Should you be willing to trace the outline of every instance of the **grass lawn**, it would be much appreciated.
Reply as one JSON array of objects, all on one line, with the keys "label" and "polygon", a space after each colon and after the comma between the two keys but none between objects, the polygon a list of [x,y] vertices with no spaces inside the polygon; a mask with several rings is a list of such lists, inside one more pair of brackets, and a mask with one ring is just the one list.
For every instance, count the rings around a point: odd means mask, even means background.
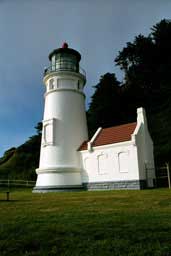
[{"label": "grass lawn", "polygon": [[0,256],[9,255],[13,256],[28,255],[50,255],[71,256],[84,255],[89,256],[93,255],[102,256],[114,255],[137,256],[142,255],[167,256],[171,256],[171,190],[165,189],[158,189],[154,190],[134,191],[121,191],[71,192],[40,194],[32,194],[30,190],[12,192],[10,196],[11,200],[8,202],[4,200],[6,195],[0,192]]}]

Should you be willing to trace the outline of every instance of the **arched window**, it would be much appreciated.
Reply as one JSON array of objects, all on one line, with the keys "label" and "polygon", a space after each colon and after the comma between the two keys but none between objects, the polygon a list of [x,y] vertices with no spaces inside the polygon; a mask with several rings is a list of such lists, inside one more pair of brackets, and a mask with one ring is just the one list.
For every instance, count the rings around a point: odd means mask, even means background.
[{"label": "arched window", "polygon": [[54,79],[50,79],[49,82],[49,90],[53,90],[54,88]]},{"label": "arched window", "polygon": [[98,155],[97,159],[98,161],[98,173],[101,174],[107,174],[107,167],[106,169],[107,165],[107,162],[106,164],[107,159],[107,155],[102,153],[103,154]]},{"label": "arched window", "polygon": [[84,159],[84,165],[87,172],[90,172],[92,169],[92,160],[91,159],[87,157],[87,158]]},{"label": "arched window", "polygon": [[121,152],[118,154],[119,166],[119,171],[123,173],[127,173],[129,170],[128,165],[129,167],[129,154],[126,150],[126,152]]},{"label": "arched window", "polygon": [[51,119],[49,120],[44,120],[43,123],[43,134],[42,132],[43,140],[43,146],[53,145],[54,143],[54,129],[55,119]]}]

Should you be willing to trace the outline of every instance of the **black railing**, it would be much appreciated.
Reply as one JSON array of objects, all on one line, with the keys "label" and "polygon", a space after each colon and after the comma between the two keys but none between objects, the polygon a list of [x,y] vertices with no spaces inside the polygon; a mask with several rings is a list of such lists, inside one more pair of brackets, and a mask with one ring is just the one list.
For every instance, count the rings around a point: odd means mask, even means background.
[{"label": "black railing", "polygon": [[44,76],[52,72],[61,71],[67,71],[79,73],[83,75],[84,76],[86,76],[86,74],[85,70],[80,67],[73,62],[69,61],[59,61],[61,62],[57,62],[53,65],[49,66],[49,67],[44,69]]}]

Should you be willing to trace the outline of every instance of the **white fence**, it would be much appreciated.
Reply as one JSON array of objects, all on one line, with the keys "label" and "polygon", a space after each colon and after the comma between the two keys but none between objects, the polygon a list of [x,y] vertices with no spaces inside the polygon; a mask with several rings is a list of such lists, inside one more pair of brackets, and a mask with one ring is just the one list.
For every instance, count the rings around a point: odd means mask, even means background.
[{"label": "white fence", "polygon": [[18,180],[4,179],[0,179],[0,187],[6,187],[10,188],[11,187],[33,187],[35,185],[35,181],[25,180]]}]

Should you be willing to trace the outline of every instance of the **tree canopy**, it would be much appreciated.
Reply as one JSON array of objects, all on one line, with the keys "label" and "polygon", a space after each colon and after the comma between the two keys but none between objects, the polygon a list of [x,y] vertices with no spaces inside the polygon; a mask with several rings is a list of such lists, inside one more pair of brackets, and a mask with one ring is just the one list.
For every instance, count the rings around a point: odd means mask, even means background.
[{"label": "tree canopy", "polygon": [[116,124],[119,121],[121,117],[117,115],[119,113],[118,109],[120,109],[120,102],[118,101],[119,89],[119,83],[116,78],[115,74],[106,73],[105,75],[101,76],[99,83],[95,86],[93,87],[96,89],[94,94],[92,97],[92,101],[89,108],[88,113],[87,111],[88,120],[89,132],[91,136],[95,131],[99,126],[106,127]]}]

